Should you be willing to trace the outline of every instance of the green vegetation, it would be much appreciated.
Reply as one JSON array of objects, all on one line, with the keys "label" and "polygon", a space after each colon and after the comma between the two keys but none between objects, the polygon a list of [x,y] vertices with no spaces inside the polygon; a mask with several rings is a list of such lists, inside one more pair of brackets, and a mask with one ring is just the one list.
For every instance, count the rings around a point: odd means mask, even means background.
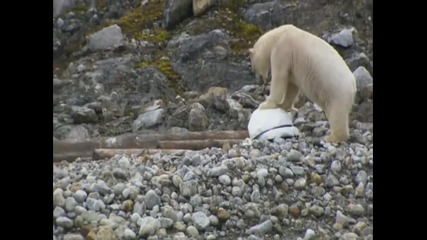
[{"label": "green vegetation", "polygon": [[143,61],[138,64],[138,67],[141,68],[154,67],[164,74],[167,78],[169,81],[169,85],[177,94],[182,95],[184,91],[184,90],[180,84],[179,85],[180,76],[174,71],[172,66],[169,60],[162,57],[158,58],[156,59],[158,60],[152,61]]},{"label": "green vegetation", "polygon": [[[140,40],[144,40],[158,42],[163,42],[169,40],[169,34],[165,30],[161,29],[154,29],[153,23],[161,19],[163,15],[164,0],[160,0],[158,1],[150,1],[143,7],[138,6],[132,11],[128,14],[124,16],[117,21],[117,25],[121,27],[123,33],[129,36]],[[144,34],[142,31],[145,29],[149,29],[151,33],[149,34]]]},{"label": "green vegetation", "polygon": [[214,18],[196,22],[192,27],[193,34],[199,34],[216,29],[224,29],[228,31],[235,40],[230,45],[231,49],[235,52],[244,54],[248,48],[250,48],[254,43],[263,33],[261,29],[254,25],[248,23],[244,21],[240,9],[245,4],[245,0],[219,0],[217,6],[215,6],[215,11],[216,9],[218,15]]}]

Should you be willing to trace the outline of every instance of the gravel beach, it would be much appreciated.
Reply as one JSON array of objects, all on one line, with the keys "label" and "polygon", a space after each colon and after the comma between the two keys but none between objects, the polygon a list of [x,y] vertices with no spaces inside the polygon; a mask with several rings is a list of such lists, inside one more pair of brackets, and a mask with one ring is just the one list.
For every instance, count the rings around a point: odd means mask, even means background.
[{"label": "gravel beach", "polygon": [[366,129],[366,124],[356,124],[360,129],[352,129],[352,137],[359,140],[348,144],[332,145],[316,137],[307,137],[296,139],[276,139],[271,142],[245,141],[226,151],[218,148],[206,149],[199,151],[179,151],[173,154],[160,154],[138,156],[117,155],[107,160],[55,164],[53,173],[54,239],[86,239],[305,239],[373,239],[373,178],[372,174],[373,156],[372,129]]}]

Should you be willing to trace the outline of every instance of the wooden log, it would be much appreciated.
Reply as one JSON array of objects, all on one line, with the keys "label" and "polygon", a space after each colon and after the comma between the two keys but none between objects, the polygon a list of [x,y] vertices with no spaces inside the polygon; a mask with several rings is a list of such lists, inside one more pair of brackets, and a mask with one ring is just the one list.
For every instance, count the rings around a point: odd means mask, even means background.
[{"label": "wooden log", "polygon": [[142,155],[152,155],[158,153],[172,154],[176,153],[180,151],[190,151],[192,150],[176,149],[95,149],[93,153],[93,155],[92,159],[95,160],[108,159],[118,154],[123,154],[130,155],[134,154],[138,155],[142,153]]},{"label": "wooden log", "polygon": [[146,148],[151,149],[183,149],[198,150],[210,147],[221,147],[224,142],[223,140],[231,140],[230,144],[236,143],[236,140],[242,140],[248,137],[248,131],[216,131],[190,132],[170,134],[127,134],[114,137],[104,137],[81,142],[70,141],[62,140],[63,141],[54,140],[53,145],[53,162],[59,162],[63,160],[72,161],[79,157],[93,157],[93,151],[98,148],[111,149],[142,149]]},{"label": "wooden log", "polygon": [[53,162],[59,162],[64,160],[70,162],[75,160],[76,158],[81,157],[89,157],[93,155],[93,150],[100,147],[99,141],[95,140],[85,141],[81,142],[65,141],[60,141],[54,140],[53,145]]},{"label": "wooden log", "polygon": [[207,148],[215,147],[218,148],[222,148],[225,143],[227,143],[231,145],[236,144],[237,144],[243,140],[235,139],[208,139],[206,140],[195,140],[173,141],[160,141],[159,144],[161,149],[182,149],[197,150],[201,150]]},{"label": "wooden log", "polygon": [[189,132],[169,134],[139,134],[141,135],[129,134],[122,135],[115,137],[103,138],[100,143],[103,148],[160,148],[159,141],[171,141],[194,140],[221,139],[244,139],[249,137],[248,131],[242,131],[213,131],[193,132]]}]

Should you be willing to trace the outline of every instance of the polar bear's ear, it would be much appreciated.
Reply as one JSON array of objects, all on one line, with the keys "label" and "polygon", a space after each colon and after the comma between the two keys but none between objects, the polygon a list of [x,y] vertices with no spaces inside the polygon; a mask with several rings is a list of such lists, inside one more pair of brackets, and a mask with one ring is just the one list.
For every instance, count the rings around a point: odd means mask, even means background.
[{"label": "polar bear's ear", "polygon": [[252,48],[249,49],[249,54],[252,55],[254,54],[254,49]]}]

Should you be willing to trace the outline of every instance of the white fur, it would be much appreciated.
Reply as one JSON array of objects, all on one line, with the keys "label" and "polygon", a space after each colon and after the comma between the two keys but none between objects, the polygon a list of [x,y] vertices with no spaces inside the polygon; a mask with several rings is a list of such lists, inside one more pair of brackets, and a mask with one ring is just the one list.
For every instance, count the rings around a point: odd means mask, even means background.
[{"label": "white fur", "polygon": [[325,112],[331,127],[331,135],[325,139],[332,142],[345,141],[349,138],[348,119],[354,100],[356,89],[356,85],[354,76],[343,59],[335,49],[321,38],[300,29],[292,25],[285,25],[272,30],[261,37],[250,51],[252,68],[257,76],[265,77],[265,72],[271,69],[271,85],[268,100],[260,105],[260,109],[268,109],[280,107],[287,111],[294,108],[294,103],[299,93],[303,93],[306,97],[321,107]]}]

